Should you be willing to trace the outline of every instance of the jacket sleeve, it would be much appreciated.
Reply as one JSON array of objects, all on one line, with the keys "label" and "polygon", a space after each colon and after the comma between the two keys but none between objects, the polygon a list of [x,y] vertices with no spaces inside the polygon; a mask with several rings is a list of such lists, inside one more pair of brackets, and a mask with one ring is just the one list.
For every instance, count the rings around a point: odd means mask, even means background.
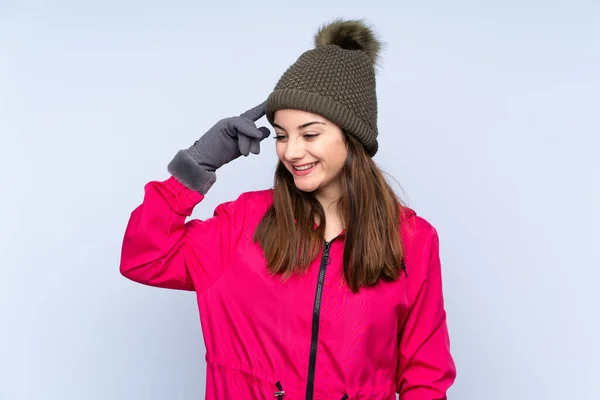
[{"label": "jacket sleeve", "polygon": [[120,273],[130,280],[146,285],[171,289],[202,291],[210,286],[220,276],[227,261],[230,250],[240,228],[244,206],[241,199],[219,205],[211,218],[204,220],[193,219],[186,223],[186,218],[190,216],[194,207],[205,197],[198,192],[190,190],[172,177],[166,180],[149,182],[145,187],[143,202],[131,214],[125,232],[121,252]]},{"label": "jacket sleeve", "polygon": [[[424,266],[421,273],[414,272],[413,276],[420,282],[414,301],[402,328],[400,340],[398,369],[396,378],[397,388],[400,400],[447,400],[446,392],[455,380],[456,370],[450,351],[450,347],[442,289],[442,281],[438,235],[434,228],[431,226],[420,255],[414,255],[420,260],[414,260]],[[409,280],[412,273],[408,270]]]}]

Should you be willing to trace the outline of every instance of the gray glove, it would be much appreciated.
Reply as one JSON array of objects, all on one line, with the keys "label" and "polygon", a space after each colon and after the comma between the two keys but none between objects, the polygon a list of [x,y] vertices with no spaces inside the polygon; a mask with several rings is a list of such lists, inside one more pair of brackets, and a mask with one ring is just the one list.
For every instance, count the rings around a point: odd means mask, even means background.
[{"label": "gray glove", "polygon": [[222,166],[243,155],[247,156],[251,153],[260,154],[260,141],[269,136],[269,129],[265,127],[256,128],[255,122],[265,114],[265,101],[263,103],[249,110],[237,117],[226,118],[219,121],[189,148],[178,152],[168,166],[168,172],[189,189],[197,191],[204,195],[216,181],[215,171]]}]

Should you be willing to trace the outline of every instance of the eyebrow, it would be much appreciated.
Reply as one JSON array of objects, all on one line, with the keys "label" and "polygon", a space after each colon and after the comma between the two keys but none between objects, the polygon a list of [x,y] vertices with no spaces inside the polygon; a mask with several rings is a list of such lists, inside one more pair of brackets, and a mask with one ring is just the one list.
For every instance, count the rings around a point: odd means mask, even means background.
[{"label": "eyebrow", "polygon": [[[319,121],[310,121],[312,122],[308,122],[299,126],[298,125],[298,129],[302,129],[312,125],[314,124],[318,124],[327,125],[326,123]],[[273,126],[280,129],[285,131],[285,129],[279,125],[275,123],[273,123]]]}]

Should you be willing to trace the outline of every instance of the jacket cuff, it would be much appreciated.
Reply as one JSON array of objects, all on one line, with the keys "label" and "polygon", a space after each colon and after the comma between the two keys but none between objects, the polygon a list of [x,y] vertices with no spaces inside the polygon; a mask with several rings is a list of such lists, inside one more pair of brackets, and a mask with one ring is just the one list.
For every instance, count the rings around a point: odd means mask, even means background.
[{"label": "jacket cuff", "polygon": [[195,206],[204,199],[204,195],[195,190],[191,190],[180,182],[173,176],[170,176],[167,180],[161,181],[149,182],[146,188],[147,191],[150,187],[158,191],[173,211],[181,215],[190,216],[192,213]]}]

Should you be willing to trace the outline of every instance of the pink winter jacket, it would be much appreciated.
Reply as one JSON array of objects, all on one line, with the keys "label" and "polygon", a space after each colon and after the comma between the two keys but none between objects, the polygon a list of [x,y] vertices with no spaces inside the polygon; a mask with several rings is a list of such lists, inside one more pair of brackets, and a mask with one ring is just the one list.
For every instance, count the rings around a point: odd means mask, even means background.
[{"label": "pink winter jacket", "polygon": [[206,350],[206,399],[282,399],[286,400],[395,399],[396,391],[402,400],[423,400],[446,399],[446,392],[455,379],[455,367],[450,352],[443,297],[437,233],[432,226],[409,209],[405,209],[402,226],[408,277],[352,293],[344,281],[342,272],[343,234],[323,246],[322,254],[313,262],[306,274],[284,281],[268,272],[262,250],[252,240],[253,233],[272,201],[272,190],[243,193],[237,200],[219,205],[210,219],[185,221],[203,197],[171,178],[161,182],[151,182],[146,185],[143,203],[132,212],[124,236],[120,272],[132,281],[157,287],[196,291]]}]

